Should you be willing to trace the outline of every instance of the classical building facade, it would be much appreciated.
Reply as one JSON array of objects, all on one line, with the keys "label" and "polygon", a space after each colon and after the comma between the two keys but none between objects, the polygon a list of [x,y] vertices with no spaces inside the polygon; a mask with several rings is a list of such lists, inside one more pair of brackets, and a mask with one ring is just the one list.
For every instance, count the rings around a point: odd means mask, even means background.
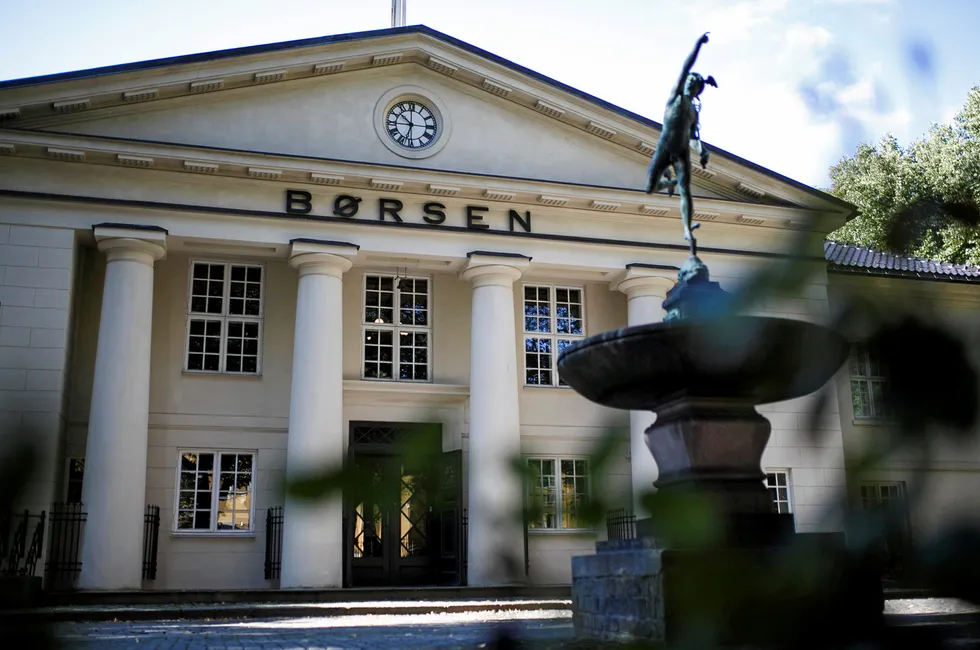
[{"label": "classical building facade", "polygon": [[[641,192],[660,125],[428,28],[409,27],[197,55],[0,83],[0,375],[4,431],[27,430],[45,453],[23,505],[36,512],[66,500],[85,513],[74,586],[85,589],[307,588],[373,584],[568,583],[571,556],[589,551],[605,531],[583,527],[575,507],[597,491],[630,498],[652,485],[657,470],[641,438],[653,415],[611,411],[588,402],[561,384],[554,364],[562,348],[593,333],[662,319],[661,303],[687,253],[680,229],[677,197]],[[700,254],[725,288],[736,288],[808,230],[822,239],[853,212],[846,203],[716,149],[707,168],[694,170]],[[841,524],[822,513],[845,480],[841,422],[835,411],[817,425],[826,435],[807,436],[809,398],[759,407],[774,428],[764,460],[780,508],[793,510],[799,531],[837,530]],[[397,503],[286,498],[285,479],[343,465],[361,468],[366,479],[396,485]],[[414,432],[413,423],[440,430],[439,485],[418,480],[427,471],[390,460],[395,443]],[[769,300],[761,312],[821,320],[828,312],[827,274],[822,266],[802,293]],[[630,439],[602,477],[590,476],[589,452],[608,430],[630,431]],[[528,494],[510,465],[515,457],[536,471],[530,494],[543,508],[525,528],[509,514]],[[152,580],[142,574],[146,506],[159,506],[157,567]],[[439,489],[447,492],[442,512],[428,506]]]}]

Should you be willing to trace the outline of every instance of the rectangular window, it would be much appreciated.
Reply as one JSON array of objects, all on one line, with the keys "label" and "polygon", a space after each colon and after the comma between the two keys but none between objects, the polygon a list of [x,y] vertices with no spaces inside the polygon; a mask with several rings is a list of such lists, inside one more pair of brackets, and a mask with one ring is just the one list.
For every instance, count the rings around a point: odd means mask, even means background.
[{"label": "rectangular window", "polygon": [[84,469],[84,458],[69,458],[67,463],[66,490],[65,502],[71,504],[80,504],[82,501],[82,489]]},{"label": "rectangular window", "polygon": [[431,323],[430,280],[426,278],[400,278],[395,276],[374,274],[365,276],[362,344],[363,356],[363,379],[430,382]]},{"label": "rectangular window", "polygon": [[778,513],[792,513],[790,494],[789,470],[767,470],[765,483],[771,495],[774,504]]},{"label": "rectangular window", "polygon": [[589,499],[589,484],[588,461],[583,459],[551,458],[528,458],[527,463],[532,475],[528,489],[529,501],[535,515],[529,523],[530,529],[551,530],[573,530],[587,528],[582,520],[580,512]]},{"label": "rectangular window", "polygon": [[866,510],[872,510],[882,508],[904,508],[904,485],[900,482],[882,482],[880,483],[869,483],[860,485],[861,494],[862,508]]},{"label": "rectangular window", "polygon": [[180,452],[178,462],[178,484],[175,528],[177,532],[251,532],[253,507],[253,453],[186,450]]},{"label": "rectangular window", "polygon": [[525,285],[524,293],[525,384],[537,386],[567,386],[558,376],[557,361],[560,354],[575,341],[585,337],[583,289],[557,286]]},{"label": "rectangular window", "polygon": [[188,308],[186,371],[244,374],[258,374],[260,367],[260,356],[264,290],[263,285],[264,268],[259,265],[194,261],[191,266]]},{"label": "rectangular window", "polygon": [[891,416],[888,381],[883,370],[880,355],[871,347],[861,344],[852,346],[849,361],[850,380],[854,418],[859,419],[876,419],[887,418]]}]

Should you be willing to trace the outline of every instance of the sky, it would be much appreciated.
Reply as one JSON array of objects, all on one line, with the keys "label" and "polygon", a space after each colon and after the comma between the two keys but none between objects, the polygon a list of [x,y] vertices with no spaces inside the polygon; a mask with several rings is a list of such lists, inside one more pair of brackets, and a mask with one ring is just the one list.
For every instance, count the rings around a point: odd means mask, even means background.
[{"label": "sky", "polygon": [[[969,88],[980,84],[980,0],[599,0],[407,0],[407,24],[424,24],[644,116],[661,122],[664,103],[688,52],[702,32],[711,32],[694,70],[715,76],[720,88],[706,88],[701,115],[703,141],[810,185],[826,189],[829,168],[863,142],[875,142],[887,131],[907,145],[936,122],[948,122],[963,105]],[[390,27],[391,0],[119,0],[0,0],[3,34],[0,44],[0,80],[10,79],[251,45]]]}]

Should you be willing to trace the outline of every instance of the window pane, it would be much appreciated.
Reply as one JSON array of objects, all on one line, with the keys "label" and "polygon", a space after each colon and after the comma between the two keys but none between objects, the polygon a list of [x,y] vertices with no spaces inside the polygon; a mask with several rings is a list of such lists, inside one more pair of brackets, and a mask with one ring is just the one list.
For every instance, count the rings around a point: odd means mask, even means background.
[{"label": "window pane", "polygon": [[851,352],[849,358],[849,372],[852,377],[863,377],[868,375],[867,369],[865,349],[863,345],[856,344],[851,347]]},{"label": "window pane", "polygon": [[[364,300],[365,308],[365,323],[394,324],[394,289],[393,278],[387,277],[367,276]],[[368,310],[368,307],[377,308]]]},{"label": "window pane", "polygon": [[587,461],[583,460],[561,460],[562,484],[562,495],[561,508],[562,528],[583,528],[587,524],[581,519],[580,510],[588,498]]},{"label": "window pane", "polygon": [[200,319],[192,319],[189,324],[187,370],[218,370],[220,354],[221,321]]},{"label": "window pane", "polygon": [[210,530],[210,510],[211,502],[213,453],[183,452],[180,457],[180,472],[178,481],[177,508],[177,528],[191,530]]},{"label": "window pane", "polygon": [[541,459],[528,459],[528,465],[534,476],[530,485],[529,496],[531,515],[528,524],[530,528],[541,529],[552,529],[557,528],[557,501],[555,497],[555,481],[553,461]]},{"label": "window pane", "polygon": [[872,417],[869,387],[867,380],[855,379],[851,379],[851,389],[854,417]]},{"label": "window pane", "polygon": [[226,340],[226,372],[256,372],[258,355],[259,323],[254,321],[239,322],[229,321],[228,326],[228,336]]},{"label": "window pane", "polygon": [[190,312],[195,313],[221,313],[223,308],[223,301],[222,297],[224,293],[223,272],[223,264],[194,263],[192,273],[193,280],[191,284],[190,303]]},{"label": "window pane", "polygon": [[369,329],[364,331],[364,374],[365,378],[386,379],[392,379],[394,350],[392,332],[390,331]]},{"label": "window pane", "polygon": [[879,380],[866,383],[870,384],[871,398],[871,409],[875,417],[884,418],[892,416],[887,387],[887,382]]},{"label": "window pane", "polygon": [[557,289],[556,294],[555,312],[556,320],[556,331],[560,334],[577,335],[584,335],[584,322],[582,318],[582,291],[577,289]]},{"label": "window pane", "polygon": [[551,332],[550,289],[546,287],[525,287],[525,294],[524,310],[525,318],[525,332]]},{"label": "window pane", "polygon": [[399,323],[403,325],[428,326],[428,309],[427,282],[423,280],[416,280],[409,279],[400,281],[399,300]]},{"label": "window pane", "polygon": [[196,530],[206,530],[210,529],[211,514],[210,511],[195,511],[193,528]]},{"label": "window pane", "polygon": [[551,339],[527,337],[525,341],[525,382],[530,385],[552,385],[552,364],[551,357],[552,343]]},{"label": "window pane", "polygon": [[404,331],[399,334],[399,380],[418,381],[428,380],[427,355],[427,334],[423,332]]},{"label": "window pane", "polygon": [[229,302],[229,315],[241,315],[258,316],[261,311],[261,268],[256,267],[232,266],[232,280],[229,287],[229,294],[231,298]]}]

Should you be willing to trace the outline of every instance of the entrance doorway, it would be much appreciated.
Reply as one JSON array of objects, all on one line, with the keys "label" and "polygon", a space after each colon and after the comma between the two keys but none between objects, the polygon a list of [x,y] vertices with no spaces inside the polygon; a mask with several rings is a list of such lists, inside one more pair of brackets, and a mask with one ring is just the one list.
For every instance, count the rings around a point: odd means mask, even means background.
[{"label": "entrance doorway", "polygon": [[345,495],[345,585],[350,586],[458,585],[463,583],[461,549],[461,451],[441,452],[441,426],[431,425],[351,422],[348,461],[355,483]]}]

